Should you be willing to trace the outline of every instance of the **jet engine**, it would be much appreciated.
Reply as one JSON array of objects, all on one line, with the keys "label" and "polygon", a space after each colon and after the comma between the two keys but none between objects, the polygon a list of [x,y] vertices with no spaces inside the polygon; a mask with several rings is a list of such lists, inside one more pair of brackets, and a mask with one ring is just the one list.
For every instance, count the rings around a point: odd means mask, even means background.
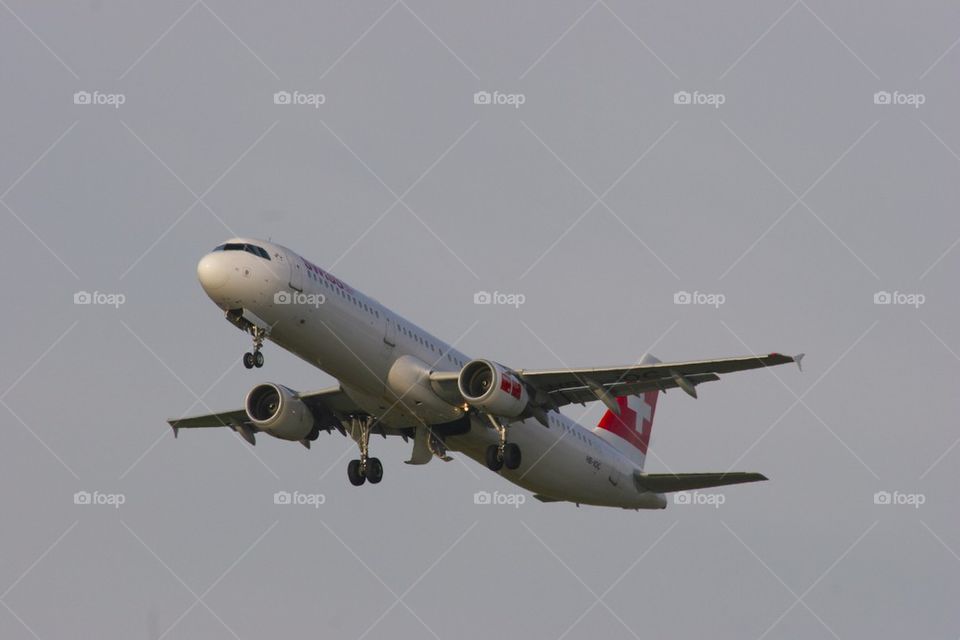
[{"label": "jet engine", "polygon": [[307,438],[313,430],[315,419],[311,412],[295,391],[278,384],[265,383],[256,386],[247,394],[245,405],[246,412],[251,422],[260,430],[272,436],[286,440],[297,441]]},{"label": "jet engine", "polygon": [[513,372],[496,363],[486,360],[473,360],[463,367],[458,379],[458,387],[461,394],[468,404],[487,413],[497,416],[512,418],[519,416],[527,407],[529,400],[525,386]]}]

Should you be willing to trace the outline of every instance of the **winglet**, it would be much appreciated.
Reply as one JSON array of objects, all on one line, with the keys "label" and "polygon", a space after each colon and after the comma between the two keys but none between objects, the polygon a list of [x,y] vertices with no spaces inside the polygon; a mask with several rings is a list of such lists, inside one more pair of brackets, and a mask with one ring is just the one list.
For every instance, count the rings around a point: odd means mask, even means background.
[{"label": "winglet", "polygon": [[796,355],[793,358],[797,365],[799,370],[802,371],[802,360],[806,354],[802,353],[801,353]]},{"label": "winglet", "polygon": [[168,421],[173,431],[175,439],[176,439],[178,435],[179,427],[172,421]]}]

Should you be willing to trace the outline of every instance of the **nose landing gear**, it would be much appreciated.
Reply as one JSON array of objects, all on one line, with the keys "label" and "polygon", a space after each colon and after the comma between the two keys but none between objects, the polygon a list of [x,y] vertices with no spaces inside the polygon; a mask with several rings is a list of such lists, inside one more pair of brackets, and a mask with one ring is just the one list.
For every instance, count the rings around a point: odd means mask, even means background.
[{"label": "nose landing gear", "polygon": [[258,368],[262,367],[264,363],[264,357],[261,351],[264,341],[267,335],[267,330],[252,324],[247,328],[252,335],[254,347],[252,352],[248,352],[243,355],[243,363],[246,369]]}]

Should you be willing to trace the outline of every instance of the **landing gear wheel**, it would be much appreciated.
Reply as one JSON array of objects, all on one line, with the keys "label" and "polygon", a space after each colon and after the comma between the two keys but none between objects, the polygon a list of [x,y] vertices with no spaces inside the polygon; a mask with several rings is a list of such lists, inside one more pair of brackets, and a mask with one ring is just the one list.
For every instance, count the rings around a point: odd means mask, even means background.
[{"label": "landing gear wheel", "polygon": [[347,472],[348,470],[348,476],[350,483],[354,486],[359,486],[363,485],[366,479],[361,470],[361,465],[360,460],[354,459],[349,462]]},{"label": "landing gear wheel", "polygon": [[367,460],[366,475],[366,479],[372,484],[377,484],[382,480],[383,474],[383,466],[378,458],[370,458]]},{"label": "landing gear wheel", "polygon": [[263,366],[264,362],[264,357],[262,353],[258,350],[253,353],[253,363],[255,367],[259,368]]},{"label": "landing gear wheel", "polygon": [[503,456],[503,464],[509,469],[513,470],[519,468],[521,461],[521,451],[518,445],[514,443],[507,443],[504,445]]},{"label": "landing gear wheel", "polygon": [[243,355],[243,362],[244,366],[248,369],[252,369],[255,365],[255,358],[254,354],[248,352]]},{"label": "landing gear wheel", "polygon": [[499,446],[497,445],[491,445],[487,447],[485,455],[485,462],[489,469],[493,471],[498,471],[503,467],[504,461],[500,455]]},{"label": "landing gear wheel", "polygon": [[381,481],[383,474],[383,468],[378,458],[369,458],[369,439],[371,432],[377,423],[374,417],[366,415],[360,416],[351,416],[346,425],[349,430],[349,436],[357,442],[360,452],[360,459],[351,461],[348,466],[348,476],[353,486],[360,486],[368,479],[373,485]]}]

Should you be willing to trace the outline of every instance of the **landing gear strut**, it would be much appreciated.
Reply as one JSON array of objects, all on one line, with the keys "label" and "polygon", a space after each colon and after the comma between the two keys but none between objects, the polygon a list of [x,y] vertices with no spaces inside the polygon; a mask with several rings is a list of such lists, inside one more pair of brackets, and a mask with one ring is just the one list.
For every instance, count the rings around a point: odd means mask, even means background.
[{"label": "landing gear strut", "polygon": [[267,335],[267,331],[260,327],[251,324],[248,329],[252,336],[254,347],[252,352],[245,353],[243,357],[243,363],[246,369],[251,369],[255,367],[259,368],[263,366],[264,362],[264,357],[261,351],[264,341]]},{"label": "landing gear strut", "polygon": [[498,471],[505,467],[511,470],[517,469],[521,463],[521,450],[517,444],[507,442],[507,429],[498,419],[492,416],[487,415],[492,427],[498,432],[499,444],[493,444],[488,446],[485,453],[485,460],[487,467],[493,471]]},{"label": "landing gear strut", "polygon": [[380,482],[383,476],[383,466],[379,459],[369,457],[369,439],[371,431],[376,422],[374,418],[367,416],[352,417],[349,422],[350,436],[357,442],[360,452],[360,458],[351,460],[348,465],[348,478],[352,485],[359,486],[368,480],[372,485]]}]

